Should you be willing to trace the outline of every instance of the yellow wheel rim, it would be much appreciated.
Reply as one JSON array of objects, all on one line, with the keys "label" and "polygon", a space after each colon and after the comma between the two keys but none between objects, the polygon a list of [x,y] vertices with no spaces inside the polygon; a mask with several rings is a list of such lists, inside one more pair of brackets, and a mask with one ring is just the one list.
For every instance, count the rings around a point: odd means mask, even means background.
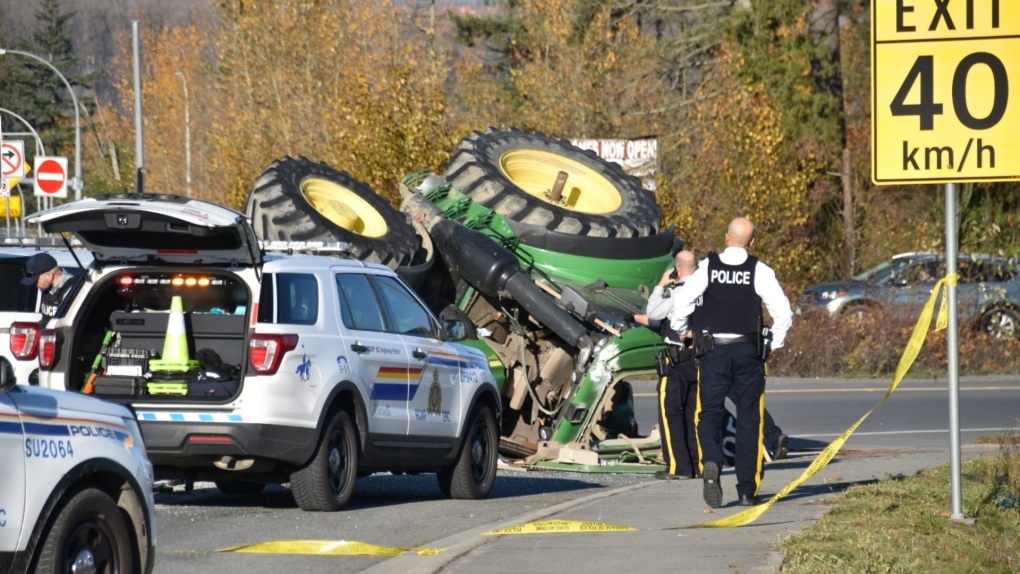
[{"label": "yellow wheel rim", "polygon": [[[578,162],[550,152],[528,149],[518,149],[503,154],[499,162],[501,170],[512,182],[529,194],[550,204],[582,213],[597,215],[609,214],[618,211],[622,205],[622,197],[612,182],[594,170]],[[560,171],[566,172],[568,176],[559,201],[553,201],[549,196]]]},{"label": "yellow wheel rim", "polygon": [[301,191],[306,200],[321,214],[335,224],[347,230],[365,237],[377,238],[387,234],[388,227],[381,214],[365,200],[350,190],[336,183],[322,179],[310,178],[302,182]]}]

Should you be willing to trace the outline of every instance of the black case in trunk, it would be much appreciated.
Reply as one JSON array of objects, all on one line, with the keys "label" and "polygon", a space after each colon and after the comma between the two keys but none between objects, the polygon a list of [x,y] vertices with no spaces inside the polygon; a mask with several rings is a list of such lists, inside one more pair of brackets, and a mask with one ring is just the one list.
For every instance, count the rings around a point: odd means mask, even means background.
[{"label": "black case in trunk", "polygon": [[146,378],[142,376],[117,376],[101,375],[96,377],[94,384],[94,394],[101,395],[116,395],[139,396],[145,394],[146,382]]}]

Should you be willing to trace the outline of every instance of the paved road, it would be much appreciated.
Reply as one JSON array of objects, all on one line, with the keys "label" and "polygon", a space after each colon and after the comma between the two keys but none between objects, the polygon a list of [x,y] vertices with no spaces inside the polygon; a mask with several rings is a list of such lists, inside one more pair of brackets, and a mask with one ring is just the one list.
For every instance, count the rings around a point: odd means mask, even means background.
[{"label": "paved road", "polygon": [[[834,492],[849,484],[903,474],[948,462],[945,383],[909,380],[862,428],[843,453],[822,472],[749,527],[724,530],[670,530],[679,526],[699,523],[738,512],[731,504],[707,516],[699,481],[663,482],[645,476],[501,471],[492,498],[482,501],[443,500],[433,475],[409,476],[376,475],[359,480],[351,508],[339,513],[308,513],[297,510],[287,489],[276,485],[259,496],[222,495],[211,484],[201,484],[191,493],[178,492],[157,494],[159,531],[156,572],[214,572],[220,574],[280,571],[323,572],[353,572],[367,569],[382,572],[586,572],[723,572],[772,571],[782,558],[770,548],[781,537],[799,530],[823,513]],[[803,471],[820,448],[881,400],[887,384],[880,381],[839,381],[776,379],[770,381],[769,405],[792,438],[792,458],[768,466],[764,494],[771,495]],[[969,445],[978,437],[998,434],[993,430],[1016,424],[1020,378],[981,378],[962,381],[961,408],[964,429],[965,457],[985,453],[991,449]],[[340,541],[359,541],[392,548],[446,548],[436,556],[319,556],[217,552],[225,548],[268,541],[332,541],[334,548],[342,548]],[[495,537],[482,535],[495,528],[544,519],[612,522],[639,529],[633,532],[530,535]],[[653,383],[636,383],[638,424],[646,431],[654,420]],[[727,503],[732,501],[732,477],[727,470],[723,478]]]},{"label": "paved road", "polygon": [[[829,443],[865,413],[879,403],[888,389],[891,380],[771,378],[766,393],[767,406],[780,427],[791,437],[794,448],[810,448]],[[944,379],[910,379],[902,382],[886,403],[866,420],[847,443],[848,448],[867,446],[944,448],[949,442],[949,414],[948,381]],[[1020,416],[1016,401],[1020,393],[1020,377],[963,377],[960,382],[960,408],[961,444],[973,442],[984,436],[998,435],[1004,428],[1017,426]],[[634,382],[639,428],[644,432],[656,423],[654,384],[650,381]]]}]

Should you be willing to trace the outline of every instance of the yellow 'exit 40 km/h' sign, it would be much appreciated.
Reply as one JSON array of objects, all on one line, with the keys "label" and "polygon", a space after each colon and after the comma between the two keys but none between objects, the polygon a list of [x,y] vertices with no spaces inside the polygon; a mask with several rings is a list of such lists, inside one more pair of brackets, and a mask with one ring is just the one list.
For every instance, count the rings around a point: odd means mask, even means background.
[{"label": "yellow 'exit 40 km/h' sign", "polygon": [[877,184],[1020,180],[1020,0],[872,0],[872,180]]}]

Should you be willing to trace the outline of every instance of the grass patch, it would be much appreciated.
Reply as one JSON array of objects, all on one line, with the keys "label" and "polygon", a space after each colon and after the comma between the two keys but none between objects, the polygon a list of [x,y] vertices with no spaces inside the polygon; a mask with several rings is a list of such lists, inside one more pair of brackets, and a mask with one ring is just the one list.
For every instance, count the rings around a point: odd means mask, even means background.
[{"label": "grass patch", "polygon": [[975,572],[1013,574],[1020,572],[1020,450],[1014,433],[1007,433],[1011,440],[1003,440],[997,456],[966,461],[962,469],[963,509],[965,516],[976,519],[974,525],[950,519],[951,497],[949,465],[920,472],[916,476],[885,480],[876,484],[852,487],[840,495],[831,511],[802,533],[780,543],[779,548],[787,555],[779,571],[784,574],[817,573],[839,574],[882,573],[970,574]]}]

